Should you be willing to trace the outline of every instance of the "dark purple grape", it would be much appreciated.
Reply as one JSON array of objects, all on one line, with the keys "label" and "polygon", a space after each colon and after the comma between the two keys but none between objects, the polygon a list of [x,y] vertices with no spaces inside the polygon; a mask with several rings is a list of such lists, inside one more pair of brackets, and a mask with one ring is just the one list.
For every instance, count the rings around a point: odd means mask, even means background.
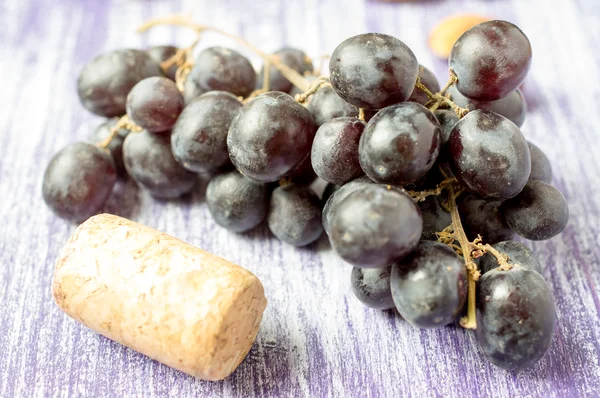
[{"label": "dark purple grape", "polygon": [[269,190],[266,185],[255,181],[244,176],[235,170],[227,173],[218,175],[213,177],[208,184],[206,194],[206,200],[210,213],[219,225],[229,230],[236,232],[243,232],[251,229],[257,226],[263,221],[266,216],[269,203]]},{"label": "dark purple grape", "polygon": [[509,22],[496,20],[482,23],[470,29],[462,35],[454,45],[449,58],[449,65],[458,78],[457,85],[458,90],[467,97],[477,100],[486,101],[496,100],[504,97],[519,87],[525,78],[530,68],[532,59],[532,49],[528,38],[518,27]]},{"label": "dark purple grape", "polygon": [[152,196],[165,199],[178,197],[190,191],[197,181],[197,175],[188,171],[178,164],[172,154],[169,134],[153,134],[144,130],[138,133],[129,133],[123,145],[123,158],[125,166],[129,174],[139,185],[148,190]]},{"label": "dark purple grape", "polygon": [[457,123],[451,134],[448,144],[451,163],[456,177],[466,186],[468,190],[484,198],[503,200],[515,196],[523,189],[529,178],[531,163],[529,148],[523,135],[517,126],[509,120],[497,114],[490,112],[478,110],[469,113]]},{"label": "dark purple grape", "polygon": [[171,146],[174,157],[185,169],[195,172],[213,171],[229,163],[229,156],[227,146],[227,136],[232,120],[243,105],[235,95],[223,91],[210,91],[195,99],[187,105],[179,117],[173,129],[171,137]]},{"label": "dark purple grape", "polygon": [[403,185],[416,181],[427,173],[436,161],[441,145],[441,131],[439,123],[435,116],[425,107],[415,102],[407,102],[390,106],[378,112],[367,125],[360,141],[359,152],[360,163],[365,173],[374,181],[387,184],[398,185]]},{"label": "dark purple grape", "polygon": [[434,114],[440,123],[441,131],[442,146],[448,143],[451,133],[453,129],[460,119],[453,110],[449,109],[439,109],[434,112]]},{"label": "dark purple grape", "polygon": [[[433,94],[440,92],[440,86],[438,81],[435,75],[428,69],[420,65],[418,76],[422,84],[426,86]],[[430,99],[424,91],[416,87],[415,86],[412,93],[408,99],[408,101],[417,102],[423,105],[425,105]]]},{"label": "dark purple grape", "polygon": [[514,233],[507,224],[500,209],[502,202],[498,201],[488,201],[472,194],[468,194],[460,197],[457,204],[464,230],[469,240],[474,240],[479,234],[485,243],[491,244],[502,241],[509,240],[514,236]]},{"label": "dark purple grape", "polygon": [[502,209],[507,223],[516,233],[525,238],[531,240],[543,240],[552,238],[562,232],[568,223],[569,215],[568,203],[562,193],[552,186],[542,181],[536,180],[531,180],[517,196],[507,201],[503,204]]},{"label": "dark purple grape", "polygon": [[430,241],[423,241],[412,253],[393,265],[391,275],[391,291],[395,306],[404,319],[414,326],[422,328],[438,328],[453,322],[463,309],[467,296],[467,271],[461,258],[450,248],[442,243]]},{"label": "dark purple grape", "polygon": [[364,268],[353,267],[351,275],[351,284],[352,290],[355,295],[362,303],[371,308],[384,310],[394,308],[394,304],[390,287],[390,281],[391,267],[377,268],[370,269]]},{"label": "dark purple grape", "polygon": [[313,142],[311,153],[311,158],[313,167],[317,175],[324,180],[328,182],[340,185],[359,177],[364,174],[361,168],[358,157],[358,150],[360,138],[366,125],[361,121],[353,117],[341,117],[333,120],[324,124],[318,129]]},{"label": "dark purple grape", "polygon": [[228,149],[231,160],[238,170],[248,177],[264,182],[276,181],[300,165],[310,154],[311,145],[317,128],[309,112],[288,95],[280,92],[270,92],[260,95],[249,101],[238,113],[231,124],[227,140]]},{"label": "dark purple grape", "polygon": [[[508,264],[515,264],[535,271],[541,274],[541,265],[539,261],[528,247],[519,242],[513,241],[502,241],[491,246],[495,249],[502,253],[509,256]],[[491,253],[485,253],[479,261],[479,267],[482,274],[483,274],[499,266],[498,260]]]},{"label": "dark purple grape", "polygon": [[479,109],[496,113],[507,118],[520,127],[525,121],[527,109],[526,103],[523,95],[520,90],[513,91],[501,99],[490,101],[479,101],[470,99],[459,92],[455,86],[449,88],[448,93],[450,93],[452,101],[457,105],[464,108],[467,108],[471,111]]},{"label": "dark purple grape", "polygon": [[325,86],[318,89],[318,91],[311,96],[307,108],[311,113],[318,127],[336,118],[343,117],[358,117],[358,109],[354,106],[348,103],[338,96],[331,86]]},{"label": "dark purple grape", "polygon": [[207,92],[207,90],[201,88],[193,79],[188,77],[184,83],[184,90],[182,94],[184,99],[184,103],[186,106],[193,100],[203,94]]},{"label": "dark purple grape", "polygon": [[493,270],[486,273],[479,279],[477,293],[477,327],[475,334],[478,344],[489,361],[495,365],[508,370],[519,370],[531,366],[545,354],[552,340],[556,319],[555,306],[551,292],[543,277],[535,271],[522,267],[515,267],[508,271]]},{"label": "dark purple grape", "polygon": [[341,202],[352,192],[362,189],[368,185],[373,184],[373,181],[366,176],[363,176],[347,183],[340,187],[327,199],[326,199],[322,215],[323,226],[326,233],[330,236],[329,226],[330,228],[330,220]]},{"label": "dark purple grape", "polygon": [[551,183],[553,174],[551,164],[549,160],[542,150],[532,143],[528,142],[529,147],[531,156],[531,171],[530,175],[529,180],[538,180],[543,181],[547,183]]},{"label": "dark purple grape", "polygon": [[246,97],[254,90],[256,79],[256,72],[247,58],[234,50],[222,47],[211,47],[204,50],[197,56],[196,63],[188,77],[194,81],[201,90],[208,91],[215,90],[226,91],[238,96]]},{"label": "dark purple grape", "polygon": [[333,52],[329,65],[331,83],[338,95],[351,104],[359,108],[377,110],[407,100],[413,91],[419,71],[419,65],[414,54],[408,46],[401,41],[391,36],[377,33],[367,33],[351,37],[342,42]]},{"label": "dark purple grape", "polygon": [[[124,140],[130,131],[124,128],[121,128],[106,147],[110,152],[114,161],[117,173],[119,177],[126,177],[127,175],[123,162],[122,148]],[[110,134],[111,129],[116,125],[119,119],[117,116],[106,121],[98,126],[90,138],[90,142],[96,144],[103,142]]]},{"label": "dark purple grape", "polygon": [[[155,46],[150,48],[146,51],[151,58],[159,65],[173,57],[179,50],[178,48],[170,45],[165,45],[161,46]],[[178,68],[177,64],[173,64],[165,71],[165,75],[171,80],[175,81],[176,76],[176,72]]]},{"label": "dark purple grape", "polygon": [[319,238],[323,231],[321,220],[322,205],[317,195],[307,186],[290,184],[285,186],[280,186],[273,191],[271,198],[270,206],[267,219],[269,228],[274,235],[280,240],[291,245],[298,247],[305,246],[313,242]]},{"label": "dark purple grape", "polygon": [[102,54],[91,60],[81,71],[77,83],[78,93],[81,103],[86,109],[95,114],[106,117],[121,116],[126,113],[126,99],[129,92],[139,81],[152,76],[163,76],[160,66],[144,51],[128,49],[121,49]]},{"label": "dark purple grape", "polygon": [[165,77],[151,77],[143,80],[136,84],[129,93],[127,97],[127,113],[129,117],[135,124],[148,131],[154,133],[168,132],[172,128],[176,121],[184,106],[184,100],[182,95],[173,81]]},{"label": "dark purple grape", "polygon": [[[302,50],[286,47],[275,52],[273,55],[278,58],[281,62],[302,75],[308,72],[313,72],[313,66],[312,61]],[[279,91],[287,93],[291,92],[293,84],[282,75],[280,71],[273,66],[271,66],[269,72],[269,91]],[[260,71],[258,88],[262,88],[264,72],[264,67],[261,67]]]},{"label": "dark purple grape", "polygon": [[300,185],[310,185],[317,179],[317,175],[314,171],[310,156],[308,156],[301,164],[292,170],[283,177],[288,179],[295,184]]},{"label": "dark purple grape", "polygon": [[423,220],[423,227],[421,239],[426,240],[437,240],[436,232],[440,232],[450,225],[452,222],[451,215],[441,204],[442,198],[438,196],[428,196],[425,200],[418,203],[419,208],[420,208]]},{"label": "dark purple grape", "polygon": [[358,189],[351,193],[338,204],[330,220],[330,240],[334,249],[345,261],[362,268],[375,268],[387,266],[405,256],[417,246],[421,235],[423,222],[419,209],[409,195],[395,188],[372,184]]},{"label": "dark purple grape", "polygon": [[77,142],[64,148],[53,157],[47,167],[44,176],[42,190],[44,201],[53,212],[60,217],[73,221],[82,221],[95,214],[105,202],[109,196],[115,184],[117,177],[115,166],[109,151],[88,143]]}]

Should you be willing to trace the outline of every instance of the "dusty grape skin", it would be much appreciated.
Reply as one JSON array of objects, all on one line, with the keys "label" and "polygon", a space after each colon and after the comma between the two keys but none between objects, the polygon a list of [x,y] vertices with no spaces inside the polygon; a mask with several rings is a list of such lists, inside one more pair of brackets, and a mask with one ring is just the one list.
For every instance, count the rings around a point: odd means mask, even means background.
[{"label": "dusty grape skin", "polygon": [[466,187],[470,191],[484,198],[503,200],[513,197],[521,191],[529,179],[531,164],[529,148],[523,135],[516,125],[504,117],[491,112],[477,110],[469,113],[458,122],[452,131],[448,144],[450,161],[455,175]]},{"label": "dusty grape skin", "polygon": [[460,120],[454,111],[450,109],[437,109],[434,113],[440,124],[441,129],[441,133],[442,147],[448,143],[451,133],[453,129],[456,124]]},{"label": "dusty grape skin", "polygon": [[467,296],[467,273],[463,262],[453,250],[447,246],[438,242],[428,241],[422,241],[414,251],[399,261],[393,264],[390,282],[392,296],[397,309],[404,319],[412,325],[421,328],[438,328],[453,322],[460,313],[465,303]]},{"label": "dusty grape skin", "polygon": [[345,117],[335,119],[322,125],[317,131],[313,143],[311,153],[311,157],[313,168],[318,176],[324,180],[331,183],[342,185],[364,174],[358,159],[358,148],[360,139],[365,127],[365,123],[353,117]]},{"label": "dusty grape skin", "polygon": [[184,103],[186,106],[192,101],[196,98],[203,94],[209,90],[202,89],[192,78],[187,78],[184,83],[184,90],[182,94],[184,99]]},{"label": "dusty grape skin", "polygon": [[[273,53],[281,62],[302,75],[313,70],[313,64],[311,59],[302,51],[298,49],[287,47],[285,47]],[[269,72],[269,90],[290,93],[294,85],[288,80],[273,66],[271,66]],[[264,72],[264,65],[260,70],[257,87],[262,89]]]},{"label": "dusty grape skin", "polygon": [[414,89],[419,70],[419,65],[415,56],[408,46],[401,41],[389,35],[374,33],[367,33],[351,37],[342,42],[334,51],[330,60],[329,67],[331,84],[339,96],[356,107],[375,110],[407,100]]},{"label": "dusty grape skin", "polygon": [[507,224],[501,209],[502,202],[498,201],[489,201],[472,194],[468,194],[460,197],[457,203],[463,226],[466,234],[469,240],[473,240],[480,234],[484,242],[491,244],[511,239],[514,235],[514,233]]},{"label": "dusty grape skin", "polygon": [[195,99],[186,106],[174,126],[171,137],[171,148],[176,161],[186,169],[193,172],[203,172],[212,171],[230,163],[227,145],[227,137],[230,125],[242,105],[238,98],[228,92],[220,91],[210,91]]},{"label": "dusty grape skin", "polygon": [[[106,147],[111,153],[116,169],[118,176],[123,178],[127,176],[127,173],[124,166],[123,161],[122,148],[124,140],[130,131],[122,127]],[[98,126],[90,138],[90,143],[97,144],[102,142],[110,135],[110,131],[117,123],[119,119],[117,116],[106,121]]]},{"label": "dusty grape skin", "polygon": [[421,235],[423,222],[418,208],[410,196],[398,189],[372,184],[356,190],[351,193],[338,204],[330,220],[330,241],[334,249],[342,259],[357,267],[366,268],[377,268],[387,266],[405,256],[417,246]]},{"label": "dusty grape skin", "polygon": [[129,117],[135,124],[148,131],[154,133],[160,133],[168,131],[172,128],[176,121],[184,106],[184,100],[182,95],[173,81],[165,77],[151,77],[143,80],[136,84],[129,93],[127,97],[127,113]]},{"label": "dusty grape skin", "polygon": [[[426,67],[420,66],[418,76],[422,84],[430,90],[434,94],[440,92],[440,85],[435,75],[428,69]],[[424,91],[416,87],[415,87],[407,101],[416,102],[425,105],[430,99]]]},{"label": "dusty grape skin", "polygon": [[190,191],[197,181],[197,175],[188,171],[178,164],[172,154],[169,134],[153,134],[144,130],[138,133],[130,133],[125,140],[123,147],[123,159],[128,174],[135,180],[137,184],[148,190],[152,196],[165,199],[178,197]]},{"label": "dusty grape skin", "polygon": [[531,156],[531,171],[530,175],[529,180],[539,180],[550,184],[552,181],[553,173],[551,164],[549,160],[542,150],[532,143],[528,142],[529,147]]},{"label": "dusty grape skin", "polygon": [[113,160],[108,150],[100,148],[90,143],[76,142],[64,148],[53,157],[47,167],[43,179],[42,192],[45,203],[59,217],[72,221],[82,221],[95,214],[108,198],[117,180],[117,174]]},{"label": "dusty grape skin", "polygon": [[139,81],[152,76],[164,76],[158,64],[144,51],[129,49],[121,49],[99,55],[86,64],[80,73],[77,81],[78,95],[83,106],[92,113],[106,117],[121,116],[126,113],[126,99],[129,92]]},{"label": "dusty grape skin", "polygon": [[206,201],[210,212],[215,221],[221,226],[233,232],[243,232],[251,229],[257,226],[264,220],[266,216],[270,198],[270,191],[266,185],[255,181],[246,177],[235,170],[226,173],[214,176],[208,184],[206,194]]},{"label": "dusty grape skin", "polygon": [[[508,264],[517,264],[522,267],[530,269],[541,274],[541,265],[539,261],[528,247],[519,242],[513,241],[504,241],[492,245],[494,249],[509,256]],[[482,274],[498,267],[499,264],[496,258],[491,253],[486,253],[479,259],[479,267]]]},{"label": "dusty grape skin", "polygon": [[351,287],[353,292],[357,299],[367,306],[371,308],[384,310],[394,308],[394,304],[390,288],[390,281],[391,267],[367,269],[363,268],[353,267],[351,274]]},{"label": "dusty grape skin", "polygon": [[269,92],[256,97],[243,106],[234,119],[231,124],[227,139],[228,150],[232,162],[244,175],[262,182],[271,182],[276,181],[300,165],[310,154],[311,146],[317,128],[308,110],[293,100],[289,95],[279,92]]},{"label": "dusty grape skin", "polygon": [[415,102],[407,102],[383,108],[368,123],[360,139],[359,152],[359,158],[363,171],[373,180],[380,183],[396,185],[403,185],[416,181],[429,171],[437,159],[441,146],[441,130],[438,120],[428,109]]},{"label": "dusty grape skin", "polygon": [[525,120],[527,112],[527,106],[522,92],[518,89],[509,93],[508,95],[500,99],[492,101],[479,101],[470,99],[461,94],[456,87],[453,86],[449,88],[448,93],[450,93],[452,101],[457,105],[464,108],[467,108],[471,111],[478,109],[493,112],[505,117],[515,123],[518,127],[522,126]]},{"label": "dusty grape skin", "polygon": [[507,223],[518,235],[530,240],[544,240],[552,238],[562,232],[568,223],[569,215],[568,203],[562,193],[552,186],[542,181],[536,180],[530,180],[520,194],[513,198],[503,203],[502,209]]},{"label": "dusty grape skin", "polygon": [[425,200],[418,203],[419,208],[420,208],[423,220],[423,227],[421,239],[424,240],[431,240],[436,241],[437,237],[436,232],[440,232],[450,225],[452,223],[451,218],[451,213],[442,207],[441,202],[442,198],[438,196],[428,196]]},{"label": "dusty grape skin", "polygon": [[253,91],[256,83],[256,73],[248,59],[236,51],[222,47],[210,47],[198,54],[195,65],[190,73],[188,77],[196,83],[200,89],[207,91],[215,90],[226,91],[238,96],[246,97]]},{"label": "dusty grape skin", "polygon": [[322,218],[323,226],[325,231],[329,236],[330,232],[329,229],[330,225],[330,221],[341,201],[347,197],[351,193],[373,183],[367,176],[363,176],[349,182],[340,187],[333,192],[330,197],[326,199],[323,209]]},{"label": "dusty grape skin", "polygon": [[479,279],[477,293],[477,327],[475,334],[478,344],[489,361],[495,365],[508,370],[520,370],[532,365],[542,357],[551,343],[556,320],[555,305],[548,286],[540,274],[524,267],[515,267],[508,271],[493,270],[486,273]]},{"label": "dusty grape skin", "polygon": [[[175,55],[179,49],[177,47],[169,45],[164,45],[160,46],[155,46],[150,48],[146,51],[153,60],[160,65],[161,63],[166,61]],[[173,64],[164,72],[165,76],[174,81],[175,81],[176,77],[176,72],[178,68],[177,64]]]},{"label": "dusty grape skin", "polygon": [[269,228],[274,235],[280,240],[291,245],[298,247],[305,246],[313,242],[319,238],[323,231],[321,220],[322,205],[317,195],[307,186],[291,184],[284,186],[280,186],[273,191],[271,198],[270,206],[267,218]]},{"label": "dusty grape skin", "polygon": [[530,68],[532,59],[532,49],[528,38],[519,28],[510,22],[502,21],[489,21],[478,25],[465,32],[453,46],[449,59],[449,67],[454,71],[458,78],[456,85],[459,91],[464,95],[475,100],[490,101],[502,98],[518,88],[525,78]]},{"label": "dusty grape skin", "polygon": [[329,86],[325,86],[318,89],[319,90],[310,97],[311,100],[306,108],[311,112],[311,113],[318,127],[336,118],[343,117],[358,117],[358,109],[345,101]]}]

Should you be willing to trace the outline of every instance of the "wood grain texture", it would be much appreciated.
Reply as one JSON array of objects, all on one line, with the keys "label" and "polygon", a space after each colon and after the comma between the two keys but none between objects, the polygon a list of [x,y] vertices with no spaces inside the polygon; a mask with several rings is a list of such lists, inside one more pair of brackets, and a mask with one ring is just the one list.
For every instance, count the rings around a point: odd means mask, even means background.
[{"label": "wood grain texture", "polygon": [[[335,396],[343,397],[440,396],[572,396],[600,396],[600,130],[600,8],[597,0],[445,0],[396,4],[346,0],[276,0],[254,1],[230,0],[38,0],[34,1],[6,0],[0,1],[0,149],[0,309],[0,397],[60,397]],[[544,266],[544,274],[557,300],[558,324],[550,351],[534,368],[516,374],[489,366],[477,349],[471,333],[452,326],[434,332],[412,328],[391,312],[370,311],[354,298],[349,288],[350,268],[335,256],[324,239],[306,249],[296,249],[274,240],[264,227],[238,236],[218,227],[208,214],[201,186],[194,194],[172,202],[155,201],[129,181],[118,186],[104,211],[125,216],[170,234],[249,269],[263,281],[269,302],[256,345],[235,373],[223,382],[202,382],[153,361],[80,326],[59,311],[51,298],[51,277],[55,259],[76,226],[55,218],[41,200],[42,171],[53,154],[72,141],[86,139],[101,120],[87,113],[77,101],[75,79],[83,65],[96,54],[109,49],[171,43],[186,45],[192,37],[185,31],[160,28],[145,36],[137,36],[132,29],[148,17],[186,11],[199,20],[245,36],[249,41],[270,52],[285,44],[306,49],[313,56],[332,51],[342,39],[368,30],[396,35],[410,45],[421,63],[433,68],[442,81],[447,64],[434,58],[427,48],[427,32],[438,20],[459,10],[506,19],[518,24],[531,38],[535,61],[524,88],[530,111],[522,132],[548,154],[554,167],[554,183],[569,199],[571,219],[565,232],[552,240],[530,244]],[[209,33],[201,45],[233,45]]]}]

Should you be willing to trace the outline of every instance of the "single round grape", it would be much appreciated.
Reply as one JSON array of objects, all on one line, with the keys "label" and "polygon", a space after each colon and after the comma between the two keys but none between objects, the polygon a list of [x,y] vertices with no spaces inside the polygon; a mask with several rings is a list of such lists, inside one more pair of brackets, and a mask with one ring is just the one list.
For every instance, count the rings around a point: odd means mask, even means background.
[{"label": "single round grape", "polygon": [[505,202],[502,207],[507,224],[519,235],[530,240],[544,240],[552,238],[562,232],[568,223],[569,215],[569,211],[567,201],[561,192],[552,186],[542,181],[536,180],[531,180],[517,196]]},{"label": "single round grape", "polygon": [[[121,128],[106,147],[110,152],[114,161],[117,173],[119,177],[126,177],[127,175],[123,162],[122,148],[124,140],[130,131],[124,128]],[[97,144],[103,142],[110,134],[111,129],[116,125],[119,119],[118,116],[107,120],[96,128],[90,139],[90,143]]]},{"label": "single round grape", "polygon": [[[173,57],[179,50],[177,47],[169,45],[164,45],[160,46],[155,46],[150,48],[146,51],[151,58],[159,65]],[[163,73],[171,80],[175,81],[176,77],[176,73],[178,66],[174,63]]]},{"label": "single round grape", "polygon": [[280,240],[291,245],[298,247],[305,246],[313,242],[319,238],[323,231],[321,220],[321,215],[322,205],[317,195],[307,186],[291,184],[284,186],[280,186],[273,191],[271,198],[270,206],[267,219],[269,228],[274,235]]},{"label": "single round grape", "polygon": [[441,130],[441,134],[442,146],[448,143],[451,133],[455,126],[460,120],[454,111],[450,109],[437,109],[434,113],[440,124]]},{"label": "single round grape", "polygon": [[136,84],[129,93],[127,97],[127,113],[129,117],[135,124],[148,131],[154,133],[168,132],[172,128],[183,109],[184,105],[184,100],[182,95],[173,81],[165,77],[151,77],[143,80]]},{"label": "single round grape", "polygon": [[[284,64],[302,75],[313,70],[313,64],[311,58],[307,56],[304,52],[298,49],[286,47],[275,52],[273,55],[279,59]],[[269,72],[269,87],[270,91],[282,91],[280,92],[290,93],[294,85],[284,77],[278,69],[271,65]],[[257,87],[262,89],[264,73],[264,67],[261,67]]]},{"label": "single round grape", "polygon": [[471,110],[483,110],[493,112],[505,117],[510,120],[518,126],[522,126],[526,118],[527,106],[523,94],[519,89],[511,92],[506,96],[500,99],[491,101],[479,101],[470,99],[460,93],[456,87],[453,86],[449,88],[448,93],[450,93],[452,101],[459,106]]},{"label": "single round grape", "polygon": [[336,118],[343,117],[358,117],[358,109],[345,101],[335,92],[331,86],[325,86],[320,88],[310,97],[310,101],[307,108],[311,113],[318,127]]},{"label": "single round grape", "polygon": [[184,99],[184,103],[186,106],[192,101],[196,98],[203,94],[209,90],[202,89],[193,79],[188,77],[184,83],[184,90],[182,94]]},{"label": "single round grape", "polygon": [[341,117],[333,120],[324,124],[318,129],[313,142],[311,153],[311,158],[313,167],[317,175],[325,181],[340,185],[359,177],[364,174],[361,167],[358,157],[358,150],[360,138],[365,128],[365,123],[353,117]]},{"label": "single round grape", "polygon": [[330,220],[330,240],[334,249],[345,261],[362,268],[375,268],[387,266],[400,259],[413,250],[418,244],[422,231],[423,221],[418,208],[410,196],[398,189],[372,184],[356,190],[350,194],[338,204]]},{"label": "single round grape", "polygon": [[53,157],[47,167],[44,175],[42,190],[44,201],[53,212],[60,217],[73,221],[82,221],[95,214],[105,202],[109,196],[116,182],[117,175],[114,163],[109,151],[98,147],[90,143],[76,142],[64,148]]},{"label": "single round grape", "polygon": [[127,136],[123,145],[123,160],[128,173],[135,180],[137,184],[148,190],[152,196],[159,198],[176,198],[190,191],[197,181],[197,175],[190,172],[177,163],[171,151],[170,138],[168,134],[153,134],[144,130],[138,133],[132,133]]},{"label": "single round grape", "polygon": [[343,200],[351,193],[373,183],[367,176],[363,176],[347,183],[335,190],[329,198],[327,198],[323,208],[322,219],[325,232],[330,236],[330,221],[342,200]]},{"label": "single round grape", "polygon": [[464,230],[469,240],[474,240],[479,234],[485,243],[491,244],[502,241],[509,240],[514,236],[514,233],[507,224],[500,209],[502,202],[498,201],[488,201],[472,194],[468,194],[460,197],[457,203]]},{"label": "single round grape", "polygon": [[449,65],[459,79],[456,84],[459,91],[466,96],[475,100],[488,101],[496,100],[505,97],[520,86],[529,71],[532,60],[532,49],[528,38],[518,27],[509,22],[496,20],[482,23],[470,29],[462,35],[454,45],[449,58]]},{"label": "single round grape", "polygon": [[286,174],[283,178],[288,179],[295,184],[302,185],[308,185],[312,184],[317,177],[312,164],[310,154],[301,164]]},{"label": "single round grape", "polygon": [[359,159],[363,170],[374,181],[387,184],[398,185],[404,185],[415,181],[424,176],[431,168],[437,159],[441,146],[441,130],[438,120],[426,107],[414,102],[407,102],[390,106],[378,112],[367,125],[360,139],[359,152]]},{"label": "single round grape", "polygon": [[504,117],[494,113],[486,111],[477,110],[469,113],[458,122],[452,132],[448,143],[451,163],[456,177],[466,186],[468,190],[484,198],[503,200],[513,197],[521,191],[529,179],[531,164],[529,148],[523,135],[516,125]]},{"label": "single round grape", "polygon": [[531,171],[530,175],[529,180],[538,180],[543,181],[547,183],[551,183],[553,175],[552,170],[551,164],[549,160],[542,150],[532,143],[528,142],[529,147],[531,156]]},{"label": "single round grape", "polygon": [[478,344],[489,361],[495,365],[508,370],[519,370],[531,366],[545,354],[552,340],[556,319],[555,306],[551,292],[543,277],[535,271],[522,267],[515,267],[508,271],[492,270],[484,274],[478,281],[477,298],[477,327],[475,334]]},{"label": "single round grape", "polygon": [[95,114],[106,117],[121,116],[126,113],[126,99],[129,92],[137,83],[146,78],[154,76],[163,76],[160,66],[144,51],[128,49],[121,49],[99,55],[86,64],[80,73],[77,83],[78,93],[81,103],[86,109]]},{"label": "single round grape", "polygon": [[407,100],[413,91],[419,71],[419,65],[414,54],[408,46],[401,41],[391,36],[377,33],[367,33],[351,37],[342,42],[334,51],[329,62],[330,79],[333,87],[339,96],[356,107],[375,110]]},{"label": "single round grape", "polygon": [[256,72],[247,58],[234,50],[222,47],[210,47],[198,54],[195,65],[187,79],[191,79],[203,90],[208,91],[215,90],[226,91],[238,96],[247,97],[254,89],[256,81]]},{"label": "single round grape", "polygon": [[423,220],[423,227],[421,239],[437,241],[437,237],[436,232],[441,232],[452,223],[451,215],[441,204],[442,199],[438,196],[428,196],[425,200],[418,203],[419,208],[420,208]]},{"label": "single round grape", "polygon": [[[502,241],[491,246],[500,252],[509,256],[508,264],[516,264],[525,268],[528,268],[541,274],[541,265],[539,261],[528,247],[519,242],[513,241]],[[499,263],[497,259],[490,252],[483,255],[479,261],[479,267],[482,274],[498,267]]]},{"label": "single round grape", "polygon": [[[440,92],[440,86],[438,81],[435,75],[428,69],[420,65],[418,76],[422,84],[430,90],[434,94]],[[408,99],[408,101],[417,102],[423,105],[425,105],[430,99],[424,91],[416,87],[412,90],[412,93]]]},{"label": "single round grape", "polygon": [[352,290],[355,295],[362,303],[371,308],[384,310],[394,308],[394,304],[390,287],[390,281],[391,267],[377,268],[371,268],[373,269],[353,267],[351,274],[351,284]]},{"label": "single round grape", "polygon": [[206,194],[206,201],[210,212],[217,224],[233,232],[243,232],[251,229],[257,226],[265,219],[269,205],[270,193],[268,187],[264,184],[255,181],[244,176],[237,171],[233,170],[213,177],[208,184]]},{"label": "single round grape", "polygon": [[393,265],[390,284],[392,296],[397,309],[404,319],[414,326],[422,328],[438,328],[453,322],[463,309],[467,296],[467,273],[463,261],[452,249],[442,243],[431,241],[422,241],[412,253]]},{"label": "single round grape", "polygon": [[176,160],[186,169],[195,172],[213,171],[229,163],[229,157],[227,145],[227,136],[232,120],[243,105],[233,94],[222,91],[210,91],[195,99],[186,106],[174,126],[171,137],[171,149]]},{"label": "single round grape", "polygon": [[242,174],[262,182],[269,182],[276,181],[301,164],[309,156],[312,143],[317,128],[309,112],[288,95],[280,92],[269,92],[260,95],[251,100],[241,108],[232,122],[228,133],[227,142],[230,157],[232,162]]}]

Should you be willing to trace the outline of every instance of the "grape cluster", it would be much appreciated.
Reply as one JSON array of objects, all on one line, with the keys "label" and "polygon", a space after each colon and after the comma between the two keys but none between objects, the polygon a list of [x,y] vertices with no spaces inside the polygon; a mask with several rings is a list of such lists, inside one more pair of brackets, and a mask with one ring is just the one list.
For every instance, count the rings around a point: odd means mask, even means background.
[{"label": "grape cluster", "polygon": [[[57,153],[46,169],[43,185],[43,199],[58,216],[79,222],[99,211],[119,177],[129,177],[156,198],[175,198],[194,190],[199,172],[211,175],[206,194],[208,208],[218,225],[240,234],[265,222],[276,238],[295,246],[309,245],[325,231],[334,250],[351,266],[351,287],[357,298],[369,307],[380,309],[396,308],[407,322],[419,328],[438,328],[461,319],[462,326],[473,328],[481,350],[493,364],[508,369],[520,369],[535,363],[546,351],[551,341],[556,317],[551,291],[541,274],[542,266],[527,246],[511,240],[515,234],[530,240],[548,239],[563,231],[569,218],[565,197],[551,185],[552,167],[541,149],[526,140],[520,129],[527,109],[519,87],[529,70],[532,54],[529,40],[519,28],[507,21],[490,21],[470,29],[456,43],[449,58],[450,80],[443,89],[431,71],[421,66],[408,46],[393,36],[369,33],[345,39],[333,52],[329,65],[329,79],[312,75],[312,61],[299,49],[284,48],[269,56],[257,50],[266,62],[258,75],[245,55],[224,47],[210,47],[191,60],[191,50],[162,45],[148,50],[116,50],[93,59],[82,71],[78,81],[78,93],[84,108],[109,119],[94,132],[91,143],[75,143]],[[320,198],[310,186],[317,176],[329,183]]]}]

